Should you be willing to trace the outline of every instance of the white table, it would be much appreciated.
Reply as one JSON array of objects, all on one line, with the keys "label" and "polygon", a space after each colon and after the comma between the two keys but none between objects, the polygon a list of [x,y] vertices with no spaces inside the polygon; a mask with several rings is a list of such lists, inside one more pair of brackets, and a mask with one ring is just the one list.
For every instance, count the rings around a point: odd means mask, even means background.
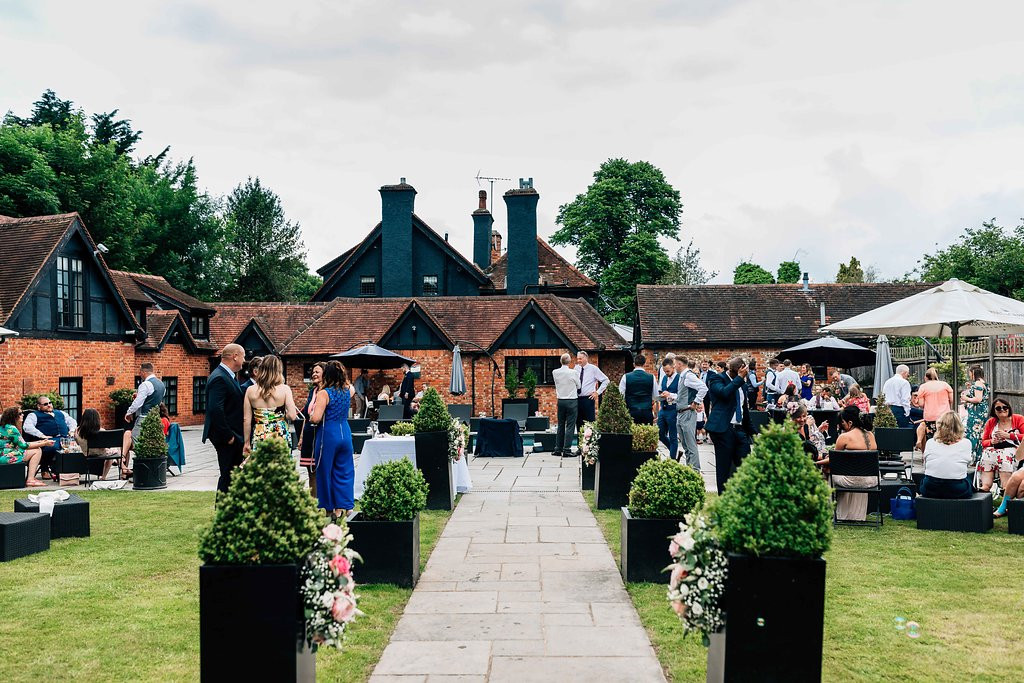
[{"label": "white table", "polygon": [[[354,495],[356,499],[360,498],[364,490],[365,481],[373,466],[377,464],[407,458],[415,467],[416,463],[415,450],[415,440],[413,436],[398,437],[390,436],[381,436],[367,440],[364,444],[356,466],[354,486]],[[453,465],[456,488],[457,493],[468,493],[472,487],[472,482],[467,462],[465,456]]]}]

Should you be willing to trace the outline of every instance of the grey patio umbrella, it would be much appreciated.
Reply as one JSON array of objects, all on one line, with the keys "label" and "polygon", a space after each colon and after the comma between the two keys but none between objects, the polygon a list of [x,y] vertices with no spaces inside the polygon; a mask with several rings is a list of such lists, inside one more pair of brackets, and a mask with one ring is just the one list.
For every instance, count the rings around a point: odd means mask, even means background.
[{"label": "grey patio umbrella", "polygon": [[877,397],[881,391],[883,386],[894,374],[893,369],[890,349],[888,340],[885,335],[879,335],[876,344],[876,353],[873,392],[873,397]]},{"label": "grey patio umbrella", "polygon": [[466,387],[464,371],[462,366],[461,351],[459,346],[455,345],[453,349],[452,368],[449,391],[453,396],[462,395],[466,393]]},{"label": "grey patio umbrella", "polygon": [[415,361],[409,358],[393,352],[371,343],[330,356],[340,360],[350,367],[373,369],[390,369],[399,368],[404,364],[413,365]]},{"label": "grey patio umbrella", "polygon": [[821,338],[783,350],[778,354],[778,358],[789,359],[796,363],[809,363],[813,365],[827,365],[835,367],[847,368],[867,365],[875,361],[876,355],[874,351],[841,339],[830,336],[826,336]]}]

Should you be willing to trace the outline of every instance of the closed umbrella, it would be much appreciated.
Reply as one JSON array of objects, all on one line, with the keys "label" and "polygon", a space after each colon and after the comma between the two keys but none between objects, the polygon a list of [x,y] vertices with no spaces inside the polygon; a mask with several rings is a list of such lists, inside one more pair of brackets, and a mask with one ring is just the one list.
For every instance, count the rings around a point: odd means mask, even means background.
[{"label": "closed umbrella", "polygon": [[334,354],[330,357],[342,360],[347,366],[352,367],[372,369],[391,369],[398,368],[405,364],[412,366],[415,362],[411,359],[371,343],[338,354]]},{"label": "closed umbrella", "polygon": [[462,363],[460,346],[455,345],[453,349],[452,368],[449,391],[453,396],[463,395],[466,391],[465,377]]},{"label": "closed umbrella", "polygon": [[881,391],[883,386],[893,375],[893,369],[890,349],[887,337],[884,335],[879,335],[876,345],[876,354],[874,378],[873,393],[873,397],[877,397]]},{"label": "closed umbrella", "polygon": [[777,357],[790,360],[796,363],[808,363],[812,365],[823,365],[846,368],[867,365],[875,361],[875,352],[853,343],[830,336],[827,336],[780,351]]}]

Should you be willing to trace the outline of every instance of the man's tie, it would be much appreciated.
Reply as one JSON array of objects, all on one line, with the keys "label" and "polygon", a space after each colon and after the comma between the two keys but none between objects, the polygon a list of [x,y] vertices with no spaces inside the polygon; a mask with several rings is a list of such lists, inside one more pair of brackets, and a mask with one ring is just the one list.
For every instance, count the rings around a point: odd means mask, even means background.
[{"label": "man's tie", "polygon": [[582,397],[582,387],[583,383],[585,366],[581,365],[580,368],[580,388],[578,391],[578,395]]},{"label": "man's tie", "polygon": [[743,413],[742,412],[742,390],[736,390],[736,409],[735,418],[738,424],[742,424]]}]

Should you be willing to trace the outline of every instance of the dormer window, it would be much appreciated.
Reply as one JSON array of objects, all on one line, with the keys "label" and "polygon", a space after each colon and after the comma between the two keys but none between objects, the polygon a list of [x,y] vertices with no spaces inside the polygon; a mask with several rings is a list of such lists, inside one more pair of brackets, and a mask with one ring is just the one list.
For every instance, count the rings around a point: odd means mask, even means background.
[{"label": "dormer window", "polygon": [[56,298],[58,327],[84,330],[85,325],[84,314],[84,278],[83,267],[81,259],[61,256],[57,260],[57,285]]},{"label": "dormer window", "polygon": [[193,337],[197,339],[208,339],[208,318],[204,316],[192,315],[190,319],[190,329]]}]

